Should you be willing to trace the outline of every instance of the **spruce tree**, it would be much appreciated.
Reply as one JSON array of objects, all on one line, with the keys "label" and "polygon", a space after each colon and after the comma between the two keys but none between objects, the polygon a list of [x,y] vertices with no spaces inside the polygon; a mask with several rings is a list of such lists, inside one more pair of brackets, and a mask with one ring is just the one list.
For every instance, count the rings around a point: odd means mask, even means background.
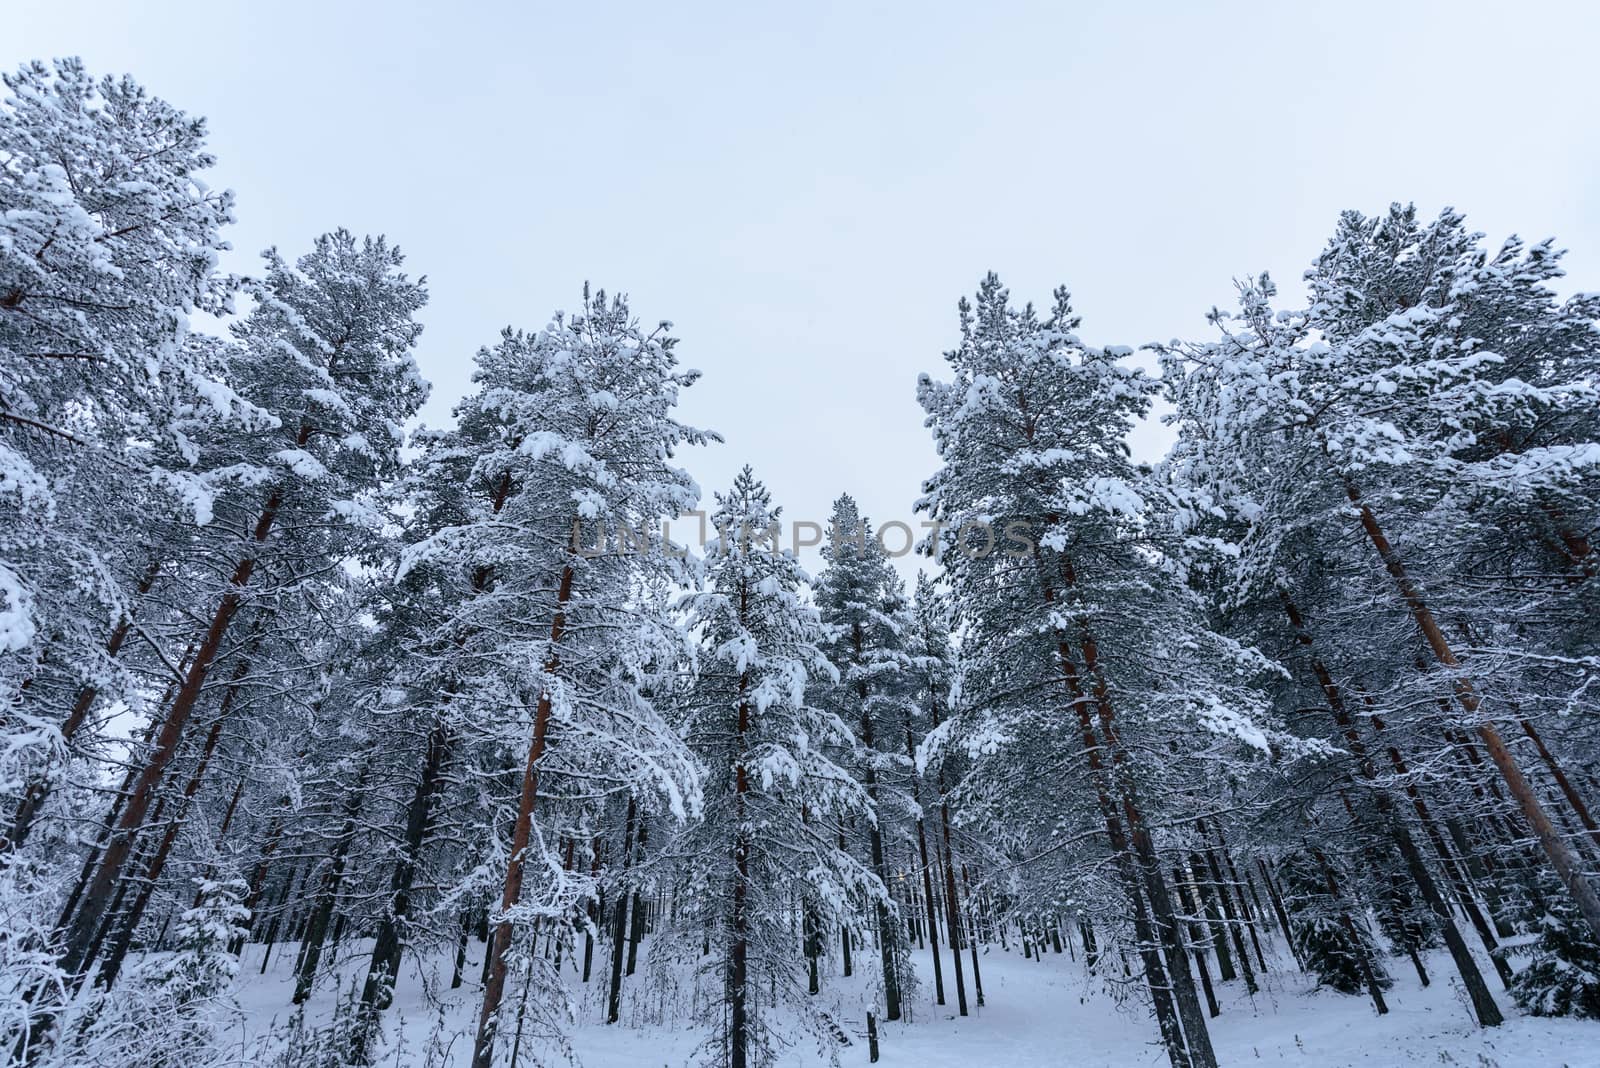
[{"label": "spruce tree", "polygon": [[1381,993],[1393,984],[1383,968],[1376,944],[1366,926],[1352,916],[1353,905],[1343,897],[1332,862],[1319,850],[1305,849],[1286,858],[1277,868],[1285,905],[1289,909],[1292,935],[1302,964],[1317,976],[1319,984],[1349,995],[1369,993],[1382,1005]]},{"label": "spruce tree", "polygon": [[791,918],[798,909],[826,928],[858,929],[888,903],[888,892],[873,870],[841,847],[835,831],[840,822],[875,820],[871,796],[834,754],[853,756],[858,746],[852,723],[808,700],[808,687],[841,679],[820,649],[826,634],[816,611],[801,599],[806,573],[770,533],[781,516],[764,485],[746,467],[726,494],[718,494],[712,518],[717,534],[706,550],[706,588],[686,599],[689,625],[702,643],[684,715],[687,738],[707,770],[704,818],[686,830],[677,850],[690,860],[689,884],[675,928],[680,956],[703,933],[709,947],[708,978],[722,993],[715,1010],[713,1038],[704,1050],[706,1063],[733,1068],[767,1065],[798,1037],[787,1025],[791,1019],[830,1057],[838,1024],[821,1017],[807,991],[805,955]]},{"label": "spruce tree", "polygon": [[[910,710],[904,632],[906,624],[901,587],[880,541],[852,498],[845,494],[835,501],[823,553],[828,565],[815,582],[813,596],[827,635],[821,649],[840,674],[837,683],[817,687],[817,702],[854,729],[856,744],[846,758],[853,763],[877,815],[864,829],[869,860],[880,883],[890,885],[886,848],[904,844],[898,840],[911,808],[905,740]],[[911,997],[914,981],[905,924],[896,921],[890,902],[880,900],[875,907],[886,1020],[900,1020],[903,1001]]]}]

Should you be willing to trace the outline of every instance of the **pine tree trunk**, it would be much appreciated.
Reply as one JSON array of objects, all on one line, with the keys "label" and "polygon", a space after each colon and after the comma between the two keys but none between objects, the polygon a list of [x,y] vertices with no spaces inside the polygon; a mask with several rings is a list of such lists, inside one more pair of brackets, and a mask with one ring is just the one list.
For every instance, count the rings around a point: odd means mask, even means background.
[{"label": "pine tree trunk", "polygon": [[1245,885],[1240,877],[1217,822],[1213,820],[1211,824],[1218,842],[1218,850],[1228,874],[1228,884],[1231,892],[1238,905],[1243,926],[1248,933],[1261,971],[1265,973],[1268,969],[1257,932],[1258,919],[1245,893]]},{"label": "pine tree trunk", "polygon": [[[958,899],[954,874],[954,860],[951,842],[950,815],[942,766],[936,779],[940,800],[940,812],[943,852],[940,862],[944,872],[943,891],[946,914],[946,933],[952,956],[959,1015],[965,1017],[969,1012],[961,950],[961,930]],[[930,688],[929,714],[934,730],[940,726],[941,714],[937,693]],[[935,854],[940,850],[936,841]]]},{"label": "pine tree trunk", "polygon": [[[1215,1018],[1220,1015],[1220,1007],[1216,999],[1210,974],[1202,946],[1204,939],[1197,923],[1191,922],[1189,926],[1191,947],[1196,969],[1199,973],[1202,987],[1210,1017]],[[1174,866],[1174,885],[1179,896],[1180,904],[1186,914],[1193,916],[1197,915],[1197,908],[1180,868]]]},{"label": "pine tree trunk", "polygon": [[272,918],[262,938],[264,949],[258,974],[265,974],[272,951],[275,946],[289,898],[301,876],[301,867],[298,862],[292,862],[281,892],[271,910]]},{"label": "pine tree trunk", "polygon": [[959,898],[954,870],[955,864],[951,840],[949,812],[948,804],[941,801],[941,824],[943,843],[944,892],[946,911],[946,929],[952,957],[957,991],[958,1014],[963,1017],[968,1015],[969,1011],[963,964],[961,957],[964,937],[960,915]]},{"label": "pine tree trunk", "polygon": [[[536,708],[533,734],[523,772],[518,812],[514,826],[500,909],[503,914],[516,905],[521,895],[526,850],[531,837],[532,818],[538,795],[538,762],[544,753],[552,707],[551,695],[546,687],[541,691]],[[497,1016],[504,993],[506,977],[506,957],[513,933],[511,921],[502,914],[485,954],[487,975],[471,1068],[488,1068],[492,1065]],[[550,653],[545,666],[546,675],[553,673],[559,665],[557,650],[566,628],[566,606],[571,598],[575,568],[569,563],[564,568],[558,588],[556,611],[551,625]]]},{"label": "pine tree trunk", "polygon": [[1351,951],[1355,954],[1362,977],[1379,1016],[1387,1014],[1388,1010],[1375,970],[1362,938],[1348,910],[1344,909],[1339,888],[1332,869],[1321,851],[1313,848],[1311,852],[1321,867],[1327,891],[1340,906],[1339,919],[1350,940]]},{"label": "pine tree trunk", "polygon": [[[729,1044],[730,1068],[750,1068],[750,1028],[748,1016],[748,956],[750,929],[748,909],[749,857],[751,846],[748,824],[746,797],[749,791],[748,769],[746,765],[752,706],[747,696],[749,676],[748,671],[741,673],[739,684],[737,759],[734,770],[736,787],[734,821],[735,833],[733,849],[734,879],[729,926],[730,941],[727,978],[727,992],[729,1003]],[[748,616],[748,584],[741,584],[739,614],[741,625]]]},{"label": "pine tree trunk", "polygon": [[[1076,714],[1091,775],[1117,872],[1134,913],[1136,939],[1159,1028],[1173,1068],[1216,1068],[1214,1056],[1207,1062],[1203,1051],[1198,1060],[1185,1035],[1185,1029],[1175,1002],[1173,985],[1156,947],[1157,941],[1122,820],[1111,797],[1103,751],[1089,710],[1090,698],[1085,692],[1068,644],[1063,639],[1058,646],[1058,655],[1071,706]],[[1209,1052],[1209,1037],[1201,1050]]]},{"label": "pine tree trunk", "polygon": [[[371,963],[360,1000],[365,1023],[356,1031],[355,1056],[361,1060],[376,1029],[378,1017],[391,1003],[403,951],[404,936],[411,909],[411,897],[429,827],[429,816],[433,801],[443,788],[442,771],[450,756],[450,736],[441,715],[429,732],[421,774],[408,807],[403,852],[392,874],[388,907],[384,912],[377,931]],[[491,496],[491,514],[499,515],[513,485],[509,471],[502,473]],[[485,591],[493,580],[493,568],[486,565],[475,570],[470,583],[474,596]],[[454,985],[460,985],[460,961],[454,975]],[[465,644],[465,635],[456,641],[458,649]],[[447,703],[454,694],[447,690],[443,697]]]},{"label": "pine tree trunk", "polygon": [[[85,955],[83,965],[84,972],[76,979],[77,983],[81,983],[84,977],[95,962],[114,931],[119,929],[127,914],[124,908],[124,903],[133,885],[133,880],[127,879],[120,883],[110,906]],[[147,850],[139,849],[134,855],[133,866],[138,867],[149,855]],[[159,823],[161,810],[158,805],[156,822]]]},{"label": "pine tree trunk", "polygon": [[363,1063],[382,1014],[392,1002],[394,985],[397,980],[411,908],[413,889],[428,831],[431,806],[443,785],[442,772],[449,757],[450,741],[443,719],[438,718],[429,732],[422,769],[408,806],[402,853],[391,875],[388,903],[378,925],[368,972],[362,989],[359,1012],[362,1018],[353,1038],[353,1059]]},{"label": "pine tree trunk", "polygon": [[[945,995],[941,957],[939,950],[937,925],[934,919],[934,905],[930,859],[920,797],[918,778],[913,771],[912,784],[913,800],[917,807],[916,831],[921,869],[928,941],[933,967],[935,982],[936,1004],[945,1005]],[[916,749],[910,713],[908,708],[905,713],[904,724],[907,753],[914,770]]]},{"label": "pine tree trunk", "polygon": [[470,911],[463,909],[460,914],[459,931],[451,978],[450,989],[458,989],[463,983],[467,949],[472,924]]},{"label": "pine tree trunk", "polygon": [[[1124,768],[1126,757],[1115,728],[1113,711],[1105,678],[1099,667],[1097,647],[1085,624],[1080,627],[1080,646],[1089,675],[1102,738],[1112,754],[1113,771],[1118,774],[1123,814],[1128,826],[1128,836],[1143,873],[1152,914],[1193,1068],[1216,1068],[1217,1063],[1189,965],[1177,916],[1160,870],[1158,857],[1138,803],[1133,781]],[[1064,576],[1072,583],[1071,567],[1064,562]]]},{"label": "pine tree trunk", "polygon": [[1287,914],[1281,896],[1264,860],[1259,857],[1257,859],[1283,938],[1298,969],[1304,971],[1305,967],[1294,941]]},{"label": "pine tree trunk", "polygon": [[[1412,838],[1385,791],[1374,787],[1374,797],[1409,873],[1437,922],[1482,1027],[1500,1026],[1504,1018],[1494,1000]],[[1287,590],[1280,587],[1278,594],[1298,643],[1307,649],[1311,668],[1329,705],[1332,716],[1357,759],[1357,768],[1369,785],[1376,782],[1376,771],[1342,696],[1342,692],[1313,647],[1313,638]],[[1426,828],[1432,829],[1427,810],[1414,786],[1407,786]],[[1292,945],[1292,939],[1277,891],[1268,876],[1268,888]],[[1398,772],[1404,777],[1406,769],[1397,750],[1389,747]],[[1374,718],[1374,729],[1382,730],[1382,721]],[[1498,960],[1491,950],[1491,960]]]},{"label": "pine tree trunk", "polygon": [[216,748],[240,680],[248,669],[248,661],[241,661],[205,741],[197,766],[187,782],[180,801],[146,869],[140,891],[123,921],[120,931],[102,965],[98,977],[98,984],[107,989],[113,986],[150,900],[164,870],[165,864],[184,823],[191,800],[197,794]]},{"label": "pine tree trunk", "polygon": [[[1270,935],[1274,929],[1274,918],[1262,904],[1259,892],[1256,886],[1255,879],[1246,862],[1243,871],[1244,881],[1256,916],[1264,932]],[[1235,878],[1239,873],[1235,871]]]},{"label": "pine tree trunk", "polygon": [[287,796],[278,803],[278,810],[273,816],[243,903],[249,914],[245,921],[245,930],[234,938],[229,950],[236,956],[241,953],[247,939],[256,926],[256,908],[266,884],[272,857],[281,838],[284,824],[283,811],[289,804]]},{"label": "pine tree trunk", "polygon": [[[110,904],[117,883],[122,879],[135,839],[161,780],[174,755],[225,637],[242,604],[243,593],[257,565],[258,553],[252,552],[238,562],[203,639],[156,736],[155,749],[139,772],[70,926],[61,933],[64,948],[59,964],[67,975],[81,975],[90,943]],[[281,488],[272,492],[253,530],[252,540],[257,548],[266,541],[282,505],[285,492]],[[53,1026],[53,1017],[40,1017],[43,1027]],[[309,436],[309,430],[302,430],[301,439]]]},{"label": "pine tree trunk", "polygon": [[[1171,990],[1189,1062],[1196,1068],[1216,1068],[1216,1060],[1183,942],[1182,933],[1137,796],[1115,726],[1115,718],[1106,681],[1099,662],[1097,645],[1086,623],[1080,620],[1078,637],[1090,686],[1087,692],[1073,660],[1067,635],[1058,633],[1058,656],[1090,750],[1091,764],[1098,764],[1108,786],[1114,783],[1121,802],[1121,814],[1126,823],[1126,842],[1130,844],[1146,891]],[[1061,581],[1068,590],[1077,584],[1071,559],[1061,555],[1058,560]],[[1099,738],[1089,724],[1088,700],[1092,696],[1099,724]],[[1097,744],[1102,741],[1112,757],[1111,768],[1106,770]],[[1044,583],[1045,602],[1050,605],[1054,598],[1049,580]],[[1115,806],[1108,796],[1105,804]]]},{"label": "pine tree trunk", "polygon": [[[1600,942],[1600,898],[1589,883],[1578,860],[1563,837],[1556,830],[1494,724],[1485,718],[1475,729],[1510,792],[1585,921],[1593,939]],[[1399,555],[1387,540],[1370,507],[1365,504],[1353,483],[1347,486],[1348,495],[1359,510],[1361,524],[1407,605],[1424,638],[1440,665],[1456,675],[1454,682],[1457,699],[1469,716],[1480,716],[1480,701],[1470,681],[1459,673],[1460,664],[1417,587],[1410,578]]]},{"label": "pine tree trunk", "polygon": [[627,924],[629,899],[627,879],[632,857],[636,802],[630,795],[625,817],[622,869],[623,879],[617,890],[611,954],[606,1023],[611,1024],[618,1022],[620,1014],[620,1000],[624,953],[624,944],[627,940],[628,928]]},{"label": "pine tree trunk", "polygon": [[1546,745],[1541,735],[1527,718],[1518,716],[1519,725],[1534,744],[1557,786],[1588,834],[1596,849],[1600,849],[1600,830],[1587,805],[1572,783],[1565,771]]},{"label": "pine tree trunk", "polygon": [[[632,897],[631,922],[625,975],[630,977],[635,974],[639,946],[645,934],[646,928],[646,911],[652,905],[644,900],[639,889],[635,887]],[[642,828],[640,841],[641,849],[644,842]]]},{"label": "pine tree trunk", "polygon": [[[605,911],[604,893],[602,889],[595,898],[590,899],[587,908],[589,923],[585,930],[584,939],[585,943],[582,968],[582,983],[588,983],[591,978],[593,960],[594,940],[593,932],[598,926]],[[601,839],[597,834],[591,840],[591,884],[598,884],[598,878],[601,866]]]},{"label": "pine tree trunk", "polygon": [[814,908],[809,902],[801,901],[802,919],[802,952],[806,961],[807,975],[807,994],[813,996],[820,994],[820,976],[819,961],[821,954],[821,925]]},{"label": "pine tree trunk", "polygon": [[[900,977],[896,949],[898,942],[894,932],[888,904],[881,900],[876,903],[876,911],[886,1011],[885,1018],[891,1022],[901,1019]],[[875,812],[879,801],[877,773],[874,762],[876,755],[873,726],[868,703],[869,694],[866,682],[862,680],[857,684],[861,707],[861,731],[862,743],[868,754],[864,771],[865,786]],[[869,826],[868,835],[874,870],[886,894],[892,885],[886,866],[881,828],[875,819]],[[854,629],[853,639],[857,664],[863,663],[864,655],[864,636],[858,623]]]},{"label": "pine tree trunk", "polygon": [[303,1003],[310,995],[346,868],[349,851],[358,831],[357,816],[360,810],[371,763],[364,764],[345,806],[345,822],[323,875],[302,940],[302,952],[298,967],[292,1003],[298,1005]]},{"label": "pine tree trunk", "polygon": [[[1500,952],[1496,935],[1478,904],[1468,879],[1459,866],[1420,792],[1414,784],[1407,782],[1406,792],[1424,830],[1440,860],[1453,894],[1479,937],[1504,986],[1509,988],[1512,980],[1511,969]],[[1391,762],[1400,776],[1408,776],[1408,768],[1397,748],[1388,746]],[[1372,715],[1370,721],[1377,732],[1384,730],[1382,719]]]},{"label": "pine tree trunk", "polygon": [[[29,783],[16,812],[9,833],[0,838],[0,867],[4,866],[10,854],[22,846],[31,830],[33,821],[52,789],[49,775],[42,775]],[[63,745],[71,742],[87,717],[98,694],[98,686],[87,684],[81,687],[60,730]],[[132,628],[132,617],[128,616],[118,622],[106,644],[107,659],[115,659]],[[153,560],[136,588],[136,597],[143,598],[152,587],[160,571],[160,563]]]},{"label": "pine tree trunk", "polygon": [[962,867],[963,886],[966,892],[966,914],[968,918],[967,939],[972,968],[975,998],[977,1007],[982,1008],[985,1004],[977,947],[978,933],[970,878],[965,863]]},{"label": "pine tree trunk", "polygon": [[1194,877],[1194,888],[1197,900],[1210,928],[1210,944],[1218,959],[1220,979],[1224,982],[1233,981],[1238,977],[1228,940],[1211,886],[1207,883],[1205,867],[1198,853],[1190,853],[1189,865]]},{"label": "pine tree trunk", "polygon": [[[1258,993],[1258,987],[1247,950],[1239,928],[1240,922],[1235,913],[1230,895],[1222,877],[1220,866],[1213,851],[1208,849],[1204,853],[1207,869],[1211,875],[1214,894],[1220,903],[1225,922],[1231,936],[1248,992],[1252,995]],[[1197,826],[1203,837],[1203,822],[1197,820]]]},{"label": "pine tree trunk", "polygon": [[[806,962],[808,995],[814,996],[820,993],[820,961],[823,951],[823,928],[818,911],[813,901],[802,888],[797,894],[801,916],[802,932],[802,954]],[[802,825],[809,827],[811,820],[809,805],[802,803],[801,816]]]},{"label": "pine tree trunk", "polygon": [[[226,841],[230,828],[248,781],[248,771],[241,774],[234,791],[226,808],[215,838],[218,849]],[[195,897],[191,904],[191,908],[199,908],[204,902],[204,887],[197,889]],[[208,863],[202,876],[203,880],[210,880],[216,873],[215,863]]]},{"label": "pine tree trunk", "polygon": [[[78,877],[56,923],[56,930],[66,930],[93,877],[104,849],[120,817],[123,805],[127,802],[140,769],[136,765],[128,767],[106,819],[98,829],[96,840],[86,856]],[[141,746],[147,749],[155,736],[159,721],[151,720],[141,741]],[[155,708],[163,708],[176,690],[176,682],[167,687]],[[184,670],[193,649],[192,645],[180,662],[180,672]]]}]

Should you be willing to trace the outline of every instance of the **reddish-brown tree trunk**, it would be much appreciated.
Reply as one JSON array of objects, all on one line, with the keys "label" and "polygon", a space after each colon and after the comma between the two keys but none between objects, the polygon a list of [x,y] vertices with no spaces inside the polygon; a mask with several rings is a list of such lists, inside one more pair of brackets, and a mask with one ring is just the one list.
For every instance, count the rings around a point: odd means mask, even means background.
[{"label": "reddish-brown tree trunk", "polygon": [[[1412,879],[1437,920],[1455,966],[1467,990],[1479,1022],[1486,1027],[1499,1026],[1504,1019],[1488,988],[1411,836],[1394,809],[1388,794],[1374,786],[1374,796]],[[1306,649],[1312,671],[1328,702],[1330,713],[1350,746],[1360,774],[1370,786],[1376,782],[1376,769],[1344,700],[1343,693],[1313,646],[1313,639],[1305,621],[1286,589],[1279,587],[1279,597],[1297,642]],[[1425,828],[1433,835],[1438,834],[1414,785],[1406,786]],[[1481,937],[1486,937],[1492,960],[1500,961],[1493,952],[1495,941],[1480,921],[1474,921]],[[1406,770],[1399,751],[1390,746],[1391,757],[1403,779]],[[1269,889],[1281,914],[1282,906],[1269,879]],[[1382,721],[1373,716],[1374,729],[1382,730]],[[1435,840],[1436,849],[1443,846],[1442,841]],[[1442,856],[1448,866],[1448,854]]]},{"label": "reddish-brown tree trunk", "polygon": [[[138,772],[138,766],[132,766],[126,771],[105,823],[99,829],[94,843],[86,857],[77,880],[63,907],[56,925],[58,930],[66,928],[91,880],[103,849],[119,816],[122,805],[126,802]],[[156,728],[156,722],[151,722],[142,740],[142,745],[148,747]]]},{"label": "reddish-brown tree trunk", "polygon": [[[198,763],[185,786],[181,799],[145,871],[139,893],[124,920],[120,931],[100,969],[97,983],[108,989],[114,984],[142,918],[162,874],[167,860],[184,823],[190,802],[198,792],[218,743],[234,690],[231,686],[205,741]],[[245,665],[241,664],[234,683],[245,672]]]},{"label": "reddish-brown tree trunk", "polygon": [[1160,1032],[1173,1068],[1215,1068],[1215,1059],[1198,1059],[1187,1041],[1175,999],[1175,990],[1157,948],[1158,944],[1122,820],[1110,795],[1109,774],[1089,707],[1090,703],[1067,641],[1058,642],[1058,658],[1071,706],[1076,714],[1091,775],[1118,875],[1134,912],[1136,938]]},{"label": "reddish-brown tree trunk", "polygon": [[1600,850],[1600,829],[1585,802],[1558,761],[1547,747],[1541,735],[1527,718],[1519,716],[1518,721],[1524,732],[1534,744],[1557,786],[1582,824],[1596,848]]},{"label": "reddish-brown tree trunk", "polygon": [[[60,961],[63,972],[75,976],[81,973],[89,946],[109,906],[118,881],[122,878],[136,836],[164,774],[173,757],[225,637],[242,604],[243,595],[257,564],[257,551],[250,552],[237,565],[189,669],[157,733],[154,750],[137,777],[71,924],[62,932],[64,948]],[[255,548],[267,539],[283,503],[284,491],[280,487],[271,494],[251,534]],[[47,1028],[54,1020],[42,1021]]]},{"label": "reddish-brown tree trunk", "polygon": [[[22,845],[30,832],[33,821],[51,790],[50,777],[42,775],[29,784],[15,814],[10,832],[0,839],[0,863],[4,863],[4,857]],[[85,720],[99,692],[97,685],[87,684],[81,687],[61,728],[62,742],[70,743]],[[107,658],[115,659],[132,628],[132,619],[125,616],[116,626],[106,644]],[[160,571],[160,562],[152,562],[136,588],[136,595],[141,598],[151,589]]]},{"label": "reddish-brown tree trunk", "polygon": [[[1396,745],[1386,746],[1391,765],[1399,776],[1406,781],[1405,790],[1422,827],[1440,861],[1453,894],[1481,941],[1504,986],[1510,988],[1512,972],[1499,948],[1495,933],[1474,895],[1471,882],[1454,854],[1415,783],[1409,781],[1409,767]],[[1368,719],[1376,734],[1381,734],[1387,729],[1381,716],[1369,714]],[[1409,833],[1401,826],[1399,831],[1409,839]],[[1403,856],[1407,844],[1400,842]],[[1424,897],[1428,896],[1429,888],[1423,887]],[[1462,855],[1471,863],[1463,847]],[[1463,975],[1470,988],[1471,981]]]},{"label": "reddish-brown tree trunk", "polygon": [[[1107,682],[1099,663],[1097,646],[1086,624],[1080,624],[1080,644],[1089,676],[1102,739],[1112,754],[1114,780],[1121,796],[1123,814],[1128,826],[1128,837],[1143,874],[1151,910],[1191,1061],[1196,1068],[1215,1068],[1217,1062],[1182,939],[1182,933],[1135,790],[1133,781],[1125,767],[1126,755],[1118,737]],[[1062,558],[1063,576],[1070,587],[1075,581],[1071,563]]]},{"label": "reddish-brown tree trunk", "polygon": [[[1515,801],[1596,940],[1600,940],[1600,900],[1568,844],[1555,828],[1494,724],[1483,718],[1475,729]],[[1401,559],[1384,534],[1370,507],[1364,503],[1354,483],[1347,485],[1348,495],[1359,511],[1361,525],[1390,574],[1438,664],[1455,674],[1454,685],[1458,701],[1469,716],[1480,717],[1481,703],[1470,681],[1460,673],[1460,664],[1418,588],[1411,579]]]},{"label": "reddish-brown tree trunk", "polygon": [[[513,828],[511,847],[501,900],[501,918],[496,924],[486,955],[487,977],[472,1061],[472,1068],[488,1068],[492,1065],[498,1012],[503,999],[506,979],[506,955],[509,950],[513,932],[511,920],[505,915],[520,899],[524,873],[525,855],[531,836],[532,819],[538,796],[538,763],[545,751],[552,708],[552,698],[547,686],[541,692],[537,703],[532,735],[523,772],[518,811]],[[566,607],[571,597],[575,573],[571,563],[564,567],[558,588],[556,610],[551,626],[550,651],[544,666],[547,675],[556,671],[559,665],[558,648],[566,629]]]}]

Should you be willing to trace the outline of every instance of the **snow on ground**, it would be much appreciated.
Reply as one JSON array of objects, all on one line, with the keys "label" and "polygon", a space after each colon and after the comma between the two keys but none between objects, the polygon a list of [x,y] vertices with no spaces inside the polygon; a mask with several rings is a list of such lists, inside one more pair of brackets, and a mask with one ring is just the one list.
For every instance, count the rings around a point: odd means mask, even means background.
[{"label": "snow on ground", "polygon": [[[1450,982],[1450,959],[1440,951],[1427,961],[1435,982],[1424,990],[1409,966],[1395,968],[1388,1015],[1378,1018],[1367,999],[1317,990],[1282,957],[1252,999],[1239,981],[1218,986],[1223,1013],[1210,1024],[1222,1067],[1283,1064],[1319,1068],[1347,1066],[1463,1065],[1480,1068],[1581,1068],[1600,1065],[1600,1022],[1539,1019],[1517,1015],[1508,997],[1496,991],[1509,1022],[1489,1032],[1476,1028],[1459,984]],[[948,955],[944,958],[950,1005],[935,1007],[927,950],[915,956],[924,981],[910,1023],[880,1024],[883,1068],[1014,1068],[1166,1065],[1153,1022],[1138,1004],[1120,1005],[1113,985],[1088,975],[1081,961],[1050,953],[1035,961],[994,946],[980,958],[986,1005],[964,1020],[957,1015]],[[582,1068],[682,1068],[704,1036],[688,1025],[607,1026],[603,1024],[603,961],[597,952],[593,982],[584,988],[570,964],[565,970],[580,1011],[571,1042]],[[476,1016],[482,946],[473,940],[462,988],[448,991],[449,958],[427,962],[427,978],[410,962],[388,1022],[401,1019],[405,1036],[400,1050],[391,1042],[380,1064],[402,1068],[419,1060],[442,1011],[448,1028],[464,1032],[451,1047],[449,1065],[466,1065]],[[258,975],[262,946],[247,948],[240,999],[246,1033],[254,1036],[291,1017],[293,944],[279,947],[265,975]],[[345,988],[362,967],[370,943],[345,944],[337,971]],[[839,1051],[843,1066],[868,1064],[863,1021],[854,1021],[851,1045]],[[826,1063],[812,1047],[796,1047],[781,1068],[805,1068]],[[313,998],[312,1019],[327,1019],[335,999],[331,980]],[[545,1047],[524,1046],[523,1066],[561,1062]],[[637,1022],[647,1008],[633,1004],[625,992],[623,1020]]]}]

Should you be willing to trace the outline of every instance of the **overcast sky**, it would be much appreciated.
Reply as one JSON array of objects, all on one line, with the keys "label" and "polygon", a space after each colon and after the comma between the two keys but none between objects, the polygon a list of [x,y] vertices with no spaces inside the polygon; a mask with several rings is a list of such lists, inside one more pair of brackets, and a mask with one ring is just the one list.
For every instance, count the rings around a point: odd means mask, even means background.
[{"label": "overcast sky", "polygon": [[[472,354],[507,324],[536,328],[579,303],[582,281],[629,293],[641,320],[672,319],[683,359],[706,376],[686,397],[685,419],[723,432],[728,444],[684,457],[709,495],[749,461],[793,519],[825,519],[833,496],[849,490],[875,520],[905,519],[935,459],[913,392],[918,371],[940,372],[956,333],[955,302],[993,268],[1020,298],[1044,303],[1058,282],[1073,289],[1088,342],[1130,345],[1205,332],[1205,310],[1232,301],[1232,277],[1267,269],[1290,291],[1345,207],[1373,211],[1406,199],[1428,214],[1453,204],[1492,237],[1555,235],[1566,248],[1572,288],[1600,289],[1600,5],[1516,3],[1128,4],[407,3],[6,0],[0,63],[77,54],[96,72],[131,73],[162,98],[210,120],[219,183],[238,192],[237,271],[270,243],[295,256],[333,226],[389,234],[431,283],[419,362],[435,387],[425,418],[439,424],[468,386]],[[1164,435],[1155,426],[1139,436],[1142,455],[1159,456]]]}]

